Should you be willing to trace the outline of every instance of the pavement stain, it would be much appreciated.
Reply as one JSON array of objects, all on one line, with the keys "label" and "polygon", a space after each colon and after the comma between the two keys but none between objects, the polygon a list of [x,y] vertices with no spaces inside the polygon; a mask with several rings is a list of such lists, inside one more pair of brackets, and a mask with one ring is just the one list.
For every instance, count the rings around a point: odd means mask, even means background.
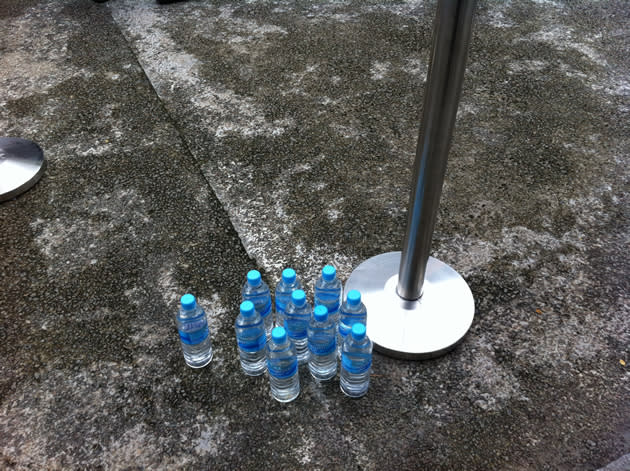
[{"label": "pavement stain", "polygon": [[[186,52],[196,58],[204,57],[194,75],[216,91],[201,96],[217,95],[216,107],[204,108],[221,123],[198,114],[199,109],[189,108],[185,117],[176,107],[170,110],[187,122],[191,115],[220,131],[217,137],[205,142],[195,142],[192,148],[198,159],[208,161],[205,170],[219,198],[229,207],[236,197],[250,209],[246,212],[233,208],[231,214],[250,254],[258,258],[274,241],[261,239],[254,227],[262,220],[253,221],[261,197],[264,207],[279,207],[285,221],[304,219],[306,209],[313,217],[296,227],[288,222],[289,233],[308,251],[317,253],[322,236],[342,253],[345,248],[337,242],[351,235],[350,243],[359,248],[367,242],[365,228],[353,228],[354,215],[386,200],[378,225],[399,227],[404,224],[389,224],[393,213],[400,221],[405,215],[390,210],[393,205],[383,193],[387,185],[363,189],[358,182],[369,174],[386,175],[392,164],[385,157],[391,154],[393,141],[403,136],[415,136],[417,123],[399,117],[394,110],[407,103],[415,83],[421,80],[409,65],[417,50],[418,31],[396,15],[386,15],[394,26],[380,42],[364,41],[363,49],[354,47],[370,35],[370,27],[380,17],[367,15],[367,21],[336,24],[312,20],[301,23],[292,12],[276,14],[272,24],[258,19],[266,14],[259,5],[224,10],[202,28],[191,28],[195,39],[182,36],[186,28],[170,29],[162,19],[154,20],[176,43],[184,44]],[[388,69],[387,79],[404,86],[374,86],[365,65],[386,46],[395,48],[396,67]],[[249,130],[239,121],[247,116],[262,128],[282,122],[281,141],[274,135],[257,135],[256,128]],[[230,92],[248,107],[234,110],[233,122],[227,122],[220,97]],[[310,167],[304,174],[287,176],[284,170],[294,164],[296,157]],[[380,107],[391,107],[392,111],[373,115],[354,111],[367,103]],[[282,189],[282,195],[275,192],[252,193],[246,188],[259,188],[262,182],[273,180],[272,189]],[[407,189],[395,182],[394,194],[401,194],[399,207],[406,205]],[[357,174],[347,173],[357,155],[362,155],[362,165]],[[325,261],[319,259],[313,267],[309,264],[297,268],[314,274]],[[147,55],[148,67],[152,69],[149,46],[141,41],[138,47]],[[252,34],[237,42],[239,51],[234,52],[235,35],[242,39],[245,24]],[[272,264],[301,263],[296,254]],[[244,187],[234,181],[235,170],[246,178]],[[396,148],[395,152],[410,162],[412,154]],[[174,89],[172,95],[186,101],[183,90]],[[264,37],[265,54],[261,54],[257,36]],[[317,209],[327,207],[326,217],[317,216]],[[355,129],[366,129],[360,139],[353,135]],[[310,111],[314,106],[319,116],[315,121]],[[337,79],[342,72],[350,77],[341,82]],[[133,32],[138,27],[125,17]],[[265,59],[268,53],[276,59],[271,63]],[[378,234],[377,241],[390,240]],[[332,199],[340,203],[329,208]],[[267,256],[261,265],[269,267]],[[303,35],[303,27],[313,31]],[[392,135],[381,135],[384,128]],[[416,144],[409,137],[410,149]],[[342,190],[343,199],[334,195]],[[294,143],[287,149],[286,141]]]},{"label": "pavement stain", "polygon": [[[187,377],[171,316],[176,306],[163,301],[157,276],[163,266],[172,266],[177,290],[192,285],[202,296],[219,291],[237,297],[238,287],[226,280],[234,279],[233,267],[219,267],[207,276],[203,267],[216,263],[218,253],[229,254],[238,270],[250,263],[224,213],[211,194],[199,200],[195,188],[206,185],[202,177],[191,169],[172,124],[163,122],[164,111],[139,68],[125,67],[104,52],[109,43],[99,40],[88,52],[83,41],[90,36],[89,25],[58,41],[68,41],[68,61],[79,67],[102,63],[97,58],[109,58],[103,67],[58,81],[52,87],[9,100],[3,112],[18,135],[38,128],[37,138],[50,162],[42,182],[25,198],[3,204],[2,218],[20,237],[2,261],[2,273],[15,282],[6,285],[0,296],[3,305],[11,308],[2,311],[2,337],[12,336],[12,342],[2,342],[2,354],[20,364],[20,369],[2,376],[2,430],[17,430],[2,443],[2,461],[63,468],[79,462],[97,464],[104,452],[124,462],[125,456],[107,450],[107,444],[127,428],[128,421],[147,424],[148,464],[165,462],[152,446],[166,443],[159,429],[165,419],[152,404],[166,402],[165,410],[177,410],[178,417],[166,418],[172,422],[195,417],[197,411],[180,407],[190,393],[207,404],[207,389]],[[200,265],[189,269],[182,257],[194,243],[201,247]],[[148,345],[133,336],[139,326],[161,332]],[[178,232],[185,246],[172,244],[172,227],[184,226],[184,233]],[[176,202],[184,199],[189,213],[181,213]],[[69,63],[64,58],[50,65],[55,70]],[[227,342],[225,333],[215,332],[219,345]],[[115,50],[124,56],[124,39]],[[46,271],[51,275],[46,281],[36,276]],[[29,261],[26,270],[14,261]],[[67,438],[67,443],[55,439],[57,433]],[[144,139],[126,139],[137,133]],[[116,147],[98,146],[98,140]],[[135,62],[131,54],[123,64]],[[161,179],[165,185],[155,185],[155,179]],[[183,381],[184,388],[170,386]],[[143,384],[130,380],[141,377]],[[53,397],[45,391],[58,391]]]},{"label": "pavement stain", "polygon": [[[442,215],[448,210],[446,223],[450,226],[459,224],[453,218],[466,212],[465,205],[478,199],[478,191],[497,206],[498,213],[502,215],[501,225],[510,225],[523,218],[525,214],[541,214],[540,218],[528,222],[528,228],[551,231],[558,237],[575,224],[575,211],[584,211],[584,207],[570,208],[565,202],[574,198],[582,198],[596,182],[616,176],[617,168],[604,156],[621,151],[629,143],[623,138],[625,125],[623,120],[615,121],[614,125],[601,125],[612,115],[619,114],[614,105],[603,105],[597,93],[578,80],[566,76],[555,68],[547,68],[539,72],[508,73],[500,67],[472,69],[466,79],[463,101],[467,100],[467,91],[487,93],[491,102],[505,103],[501,108],[484,110],[476,113],[473,120],[460,119],[454,141],[444,201],[449,207],[440,210]],[[558,53],[547,45],[535,42],[523,42],[517,50],[525,57],[544,57],[548,55],[558,59]],[[493,180],[490,176],[502,173],[505,168],[509,169],[507,180]],[[479,220],[475,220],[477,231],[493,230],[492,226],[479,226]],[[507,207],[515,218],[506,220]],[[484,92],[486,82],[492,84],[492,89]],[[580,113],[569,112],[576,105]],[[490,127],[482,124],[486,120],[493,123]],[[448,184],[451,178],[460,185]],[[459,142],[466,143],[466,148],[460,148]],[[570,62],[575,63],[575,58],[566,58]],[[526,101],[520,101],[519,96],[526,97]]]}]

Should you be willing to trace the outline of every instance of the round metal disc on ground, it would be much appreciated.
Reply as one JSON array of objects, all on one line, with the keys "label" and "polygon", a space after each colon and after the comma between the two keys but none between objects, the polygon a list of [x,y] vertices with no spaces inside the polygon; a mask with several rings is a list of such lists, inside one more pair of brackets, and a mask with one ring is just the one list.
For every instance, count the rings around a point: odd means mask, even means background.
[{"label": "round metal disc on ground", "polygon": [[14,198],[32,187],[41,177],[45,169],[46,165],[42,149],[36,144],[29,140],[19,138],[5,137],[0,137],[0,201],[5,201]]},{"label": "round metal disc on ground", "polygon": [[367,310],[367,332],[374,344],[376,350],[393,357],[409,359],[425,359],[440,356],[453,348],[460,342],[471,327],[474,315],[474,300],[470,289],[464,279],[448,265],[432,257],[428,261],[422,295],[418,300],[410,301],[399,297],[396,291],[401,252],[390,252],[370,258],[358,266],[352,273],[345,286],[345,293],[352,289],[359,290]]}]

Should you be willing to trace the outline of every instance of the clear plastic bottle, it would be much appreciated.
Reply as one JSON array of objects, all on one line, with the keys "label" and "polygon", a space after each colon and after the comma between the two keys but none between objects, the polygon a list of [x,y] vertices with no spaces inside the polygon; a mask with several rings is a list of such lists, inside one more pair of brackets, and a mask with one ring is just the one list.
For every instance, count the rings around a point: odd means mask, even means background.
[{"label": "clear plastic bottle", "polygon": [[292,292],[291,301],[287,304],[284,315],[284,327],[290,339],[294,343],[299,363],[307,363],[309,355],[307,332],[308,327],[312,314],[312,310],[311,306],[306,300],[306,296],[304,291],[300,289]]},{"label": "clear plastic bottle", "polygon": [[266,368],[266,335],[262,319],[251,301],[243,301],[240,306],[240,312],[235,322],[235,328],[241,366],[246,375],[257,376],[263,374]]},{"label": "clear plastic bottle", "polygon": [[320,305],[314,308],[313,315],[308,328],[308,347],[310,354],[308,361],[309,370],[314,379],[321,381],[325,381],[334,378],[337,372],[336,328],[326,306]]},{"label": "clear plastic bottle", "polygon": [[342,354],[340,380],[340,386],[343,393],[350,397],[360,397],[366,394],[369,386],[370,376],[370,370],[372,362],[372,342],[366,334],[366,326],[359,322],[352,325],[351,334],[347,336],[342,349]]},{"label": "clear plastic bottle", "polygon": [[302,287],[294,269],[290,268],[287,268],[282,271],[282,277],[278,284],[276,285],[275,294],[276,324],[279,326],[284,326],[284,312],[287,304],[290,302],[293,291],[303,288]]},{"label": "clear plastic bottle", "polygon": [[185,361],[190,366],[194,368],[200,368],[206,366],[212,359],[213,353],[206,315],[202,307],[197,304],[195,297],[191,294],[184,294],[180,300],[180,307],[176,317],[176,322]]},{"label": "clear plastic bottle", "polygon": [[367,311],[365,306],[361,301],[361,293],[357,290],[350,290],[347,295],[346,300],[341,306],[339,320],[337,346],[339,354],[341,354],[341,349],[347,336],[350,332],[353,325],[358,322],[365,324],[367,323]]},{"label": "clear plastic bottle", "polygon": [[271,300],[270,290],[267,284],[262,280],[260,272],[256,270],[252,270],[247,273],[247,280],[243,287],[241,292],[242,296],[242,301],[248,300],[252,302],[262,318],[264,324],[267,337],[271,336],[271,330],[273,327],[273,320]]},{"label": "clear plastic bottle", "polygon": [[284,327],[277,327],[272,330],[271,340],[267,343],[267,367],[269,375],[271,393],[273,398],[281,402],[289,402],[295,399],[299,394],[300,389],[297,357],[294,345],[288,337]]},{"label": "clear plastic bottle", "polygon": [[336,275],[336,269],[331,265],[326,265],[322,270],[321,275],[315,285],[314,292],[314,306],[323,305],[327,307],[329,315],[337,326],[339,320],[339,310],[342,297],[342,286],[341,282]]}]

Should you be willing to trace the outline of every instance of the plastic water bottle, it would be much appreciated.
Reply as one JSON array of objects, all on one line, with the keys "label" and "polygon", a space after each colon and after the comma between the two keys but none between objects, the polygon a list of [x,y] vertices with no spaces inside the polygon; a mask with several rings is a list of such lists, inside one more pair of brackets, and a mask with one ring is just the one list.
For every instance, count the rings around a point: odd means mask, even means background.
[{"label": "plastic water bottle", "polygon": [[252,302],[262,318],[267,337],[271,336],[271,330],[273,327],[273,320],[270,290],[267,284],[262,280],[260,272],[256,270],[252,270],[247,273],[247,280],[243,287],[241,292],[243,301],[247,300]]},{"label": "plastic water bottle", "polygon": [[275,306],[277,317],[276,321],[278,326],[284,326],[284,312],[287,304],[290,302],[293,291],[302,288],[301,284],[297,277],[295,270],[291,268],[287,268],[283,270],[280,282],[276,285],[275,294]]},{"label": "plastic water bottle", "polygon": [[321,276],[316,283],[314,290],[314,305],[324,305],[328,310],[329,315],[332,319],[336,326],[339,321],[339,310],[342,297],[342,286],[341,282],[336,276],[336,269],[331,265],[326,265],[322,270]]},{"label": "plastic water bottle", "polygon": [[240,312],[235,322],[235,328],[241,366],[246,375],[257,376],[263,374],[266,368],[266,335],[262,319],[251,301],[243,301],[240,306]]},{"label": "plastic water bottle", "polygon": [[321,381],[332,379],[337,373],[336,327],[325,306],[319,305],[314,308],[313,315],[308,328],[308,347],[310,355],[308,361],[308,366],[311,374],[316,380]]},{"label": "plastic water bottle", "polygon": [[283,327],[277,327],[272,330],[271,340],[267,343],[267,366],[270,382],[270,386],[272,397],[280,402],[289,402],[295,399],[299,394],[300,389],[297,358],[295,348]]},{"label": "plastic water bottle", "polygon": [[360,397],[366,394],[369,386],[370,374],[370,370],[372,362],[372,342],[366,334],[366,326],[359,322],[352,325],[351,334],[347,336],[342,349],[342,354],[340,380],[340,386],[343,393],[350,397]]},{"label": "plastic water bottle", "polygon": [[342,305],[340,309],[340,314],[338,328],[338,337],[337,342],[339,355],[345,339],[350,332],[353,324],[360,322],[365,325],[367,322],[367,311],[365,306],[361,301],[361,293],[357,290],[350,290],[347,295],[346,301]]},{"label": "plastic water bottle", "polygon": [[200,368],[207,365],[212,359],[213,353],[206,315],[202,307],[197,304],[195,297],[191,294],[186,294],[181,297],[180,304],[180,308],[176,316],[176,321],[184,357],[186,363],[193,368]]},{"label": "plastic water bottle", "polygon": [[287,304],[284,316],[284,327],[289,337],[295,346],[299,364],[307,362],[309,356],[307,332],[312,313],[311,305],[306,300],[306,296],[304,291],[300,289],[292,292],[291,301]]}]

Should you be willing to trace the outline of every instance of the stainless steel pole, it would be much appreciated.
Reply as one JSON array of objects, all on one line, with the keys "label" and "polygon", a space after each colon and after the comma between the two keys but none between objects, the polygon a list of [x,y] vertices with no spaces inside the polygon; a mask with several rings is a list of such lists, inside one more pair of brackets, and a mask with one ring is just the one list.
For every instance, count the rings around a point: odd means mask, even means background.
[{"label": "stainless steel pole", "polygon": [[402,252],[391,252],[378,255],[363,262],[352,272],[345,286],[346,293],[353,288],[360,291],[367,309],[367,331],[377,350],[395,357],[410,359],[422,359],[436,357],[449,351],[461,341],[471,327],[474,316],[474,299],[466,282],[453,268],[429,255],[430,248],[446,167],[448,153],[458,105],[471,33],[474,0],[439,0],[434,26],[433,41],[424,105],[414,168],[414,182],[411,192],[407,229]]},{"label": "stainless steel pole", "polygon": [[409,300],[418,299],[421,295],[446,167],[448,154],[460,96],[471,34],[472,19],[475,0],[441,0],[438,5],[434,28],[433,45],[425,93],[422,123],[420,128],[413,173],[414,181],[411,191],[406,236],[404,240],[399,270],[397,293],[403,298]]}]

